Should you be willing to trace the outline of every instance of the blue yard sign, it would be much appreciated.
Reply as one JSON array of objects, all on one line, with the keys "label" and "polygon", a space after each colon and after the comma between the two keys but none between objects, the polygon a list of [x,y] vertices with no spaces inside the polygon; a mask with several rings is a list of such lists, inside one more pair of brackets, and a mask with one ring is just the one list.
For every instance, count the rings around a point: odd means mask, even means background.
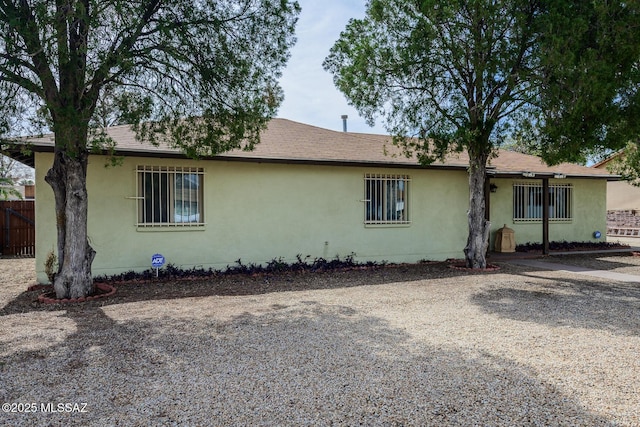
[{"label": "blue yard sign", "polygon": [[165,259],[163,255],[156,253],[151,258],[152,268],[155,268],[156,272],[156,277],[158,277],[158,272],[160,267],[161,268],[165,263]]},{"label": "blue yard sign", "polygon": [[162,267],[165,263],[165,259],[163,255],[159,254],[154,254],[151,258],[152,267],[157,269]]}]

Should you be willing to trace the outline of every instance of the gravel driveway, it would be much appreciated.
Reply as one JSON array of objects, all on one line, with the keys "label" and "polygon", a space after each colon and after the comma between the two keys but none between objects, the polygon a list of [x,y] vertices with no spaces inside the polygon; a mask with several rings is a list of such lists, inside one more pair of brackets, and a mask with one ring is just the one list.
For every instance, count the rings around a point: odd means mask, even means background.
[{"label": "gravel driveway", "polygon": [[[20,411],[0,413],[0,425],[50,426],[247,425],[298,426],[302,425],[537,426],[640,426],[640,284],[608,283],[568,273],[501,264],[501,271],[476,275],[449,269],[443,264],[297,276],[293,275],[230,279],[245,291],[240,295],[220,291],[191,294],[166,292],[162,284],[124,285],[118,291],[122,298],[71,306],[40,306],[32,302],[37,294],[24,292],[34,281],[33,260],[0,260],[0,401],[5,409]],[[147,299],[130,297],[138,290],[155,286],[159,291]],[[615,260],[617,269],[627,261],[631,272],[635,259],[623,256]],[[171,287],[188,289],[192,284],[183,281]]]}]

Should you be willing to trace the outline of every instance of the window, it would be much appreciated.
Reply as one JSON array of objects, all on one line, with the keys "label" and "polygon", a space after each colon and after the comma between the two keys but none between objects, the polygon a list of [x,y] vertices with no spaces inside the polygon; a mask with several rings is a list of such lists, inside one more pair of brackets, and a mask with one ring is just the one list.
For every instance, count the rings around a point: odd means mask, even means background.
[{"label": "window", "polygon": [[[541,183],[528,183],[514,183],[513,188],[513,217],[514,221],[538,221],[542,220],[543,208],[543,195]],[[572,184],[549,184],[549,219],[553,221],[568,221],[572,220]]]},{"label": "window", "polygon": [[203,205],[203,179],[204,173],[203,168],[144,166],[138,166],[137,171],[138,226],[191,226],[204,224]]},{"label": "window", "polygon": [[365,224],[410,224],[409,215],[408,196],[410,180],[409,176],[405,175],[382,175],[366,174],[365,179]]}]

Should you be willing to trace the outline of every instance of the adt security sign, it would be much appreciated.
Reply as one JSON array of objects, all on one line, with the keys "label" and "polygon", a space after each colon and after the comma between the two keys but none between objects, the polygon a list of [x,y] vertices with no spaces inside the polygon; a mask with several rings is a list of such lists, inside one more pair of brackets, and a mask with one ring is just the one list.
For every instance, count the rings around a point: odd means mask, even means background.
[{"label": "adt security sign", "polygon": [[162,267],[165,263],[165,259],[163,255],[159,254],[154,254],[151,258],[152,267],[157,269]]}]

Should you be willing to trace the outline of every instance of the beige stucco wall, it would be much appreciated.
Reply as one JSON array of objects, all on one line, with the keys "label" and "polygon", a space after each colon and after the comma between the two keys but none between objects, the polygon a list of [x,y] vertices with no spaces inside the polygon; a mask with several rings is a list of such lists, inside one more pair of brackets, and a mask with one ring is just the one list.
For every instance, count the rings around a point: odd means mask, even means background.
[{"label": "beige stucco wall", "polygon": [[[572,184],[573,220],[569,222],[549,222],[549,241],[605,241],[606,227],[606,179],[567,179],[558,180],[550,179],[548,183]],[[513,220],[513,182],[520,182],[524,180],[504,179],[494,179],[490,181],[499,187],[496,192],[491,194],[490,206],[491,234],[491,246],[493,250],[496,231],[506,225],[514,230],[517,244],[542,243],[542,221],[528,222],[517,222]],[[592,234],[596,231],[600,231],[603,236],[599,239],[595,239]]]},{"label": "beige stucco wall", "polygon": [[607,183],[607,210],[640,210],[640,187],[633,186],[626,181],[615,181]]},{"label": "beige stucco wall", "polygon": [[[151,257],[156,252],[162,253],[168,262],[184,268],[196,266],[223,268],[239,259],[244,263],[263,263],[281,256],[292,263],[297,254],[328,258],[349,256],[353,251],[358,261],[415,262],[422,259],[441,260],[453,257],[461,258],[466,241],[467,177],[465,171],[442,171],[254,163],[136,158],[125,158],[123,166],[104,168],[105,158],[92,155],[88,171],[89,211],[89,233],[92,245],[97,252],[93,267],[93,275],[114,274],[131,270],[150,269]],[[126,198],[136,195],[136,165],[193,166],[205,168],[204,195],[206,227],[194,228],[137,229],[136,224],[136,200]],[[411,175],[410,213],[413,222],[408,226],[364,227],[364,177],[365,173],[407,174]],[[55,227],[52,190],[42,179],[52,161],[52,154],[36,152],[36,166],[38,193],[36,232],[37,243],[36,266],[39,282],[46,281],[43,264],[47,253],[55,247]]]}]

